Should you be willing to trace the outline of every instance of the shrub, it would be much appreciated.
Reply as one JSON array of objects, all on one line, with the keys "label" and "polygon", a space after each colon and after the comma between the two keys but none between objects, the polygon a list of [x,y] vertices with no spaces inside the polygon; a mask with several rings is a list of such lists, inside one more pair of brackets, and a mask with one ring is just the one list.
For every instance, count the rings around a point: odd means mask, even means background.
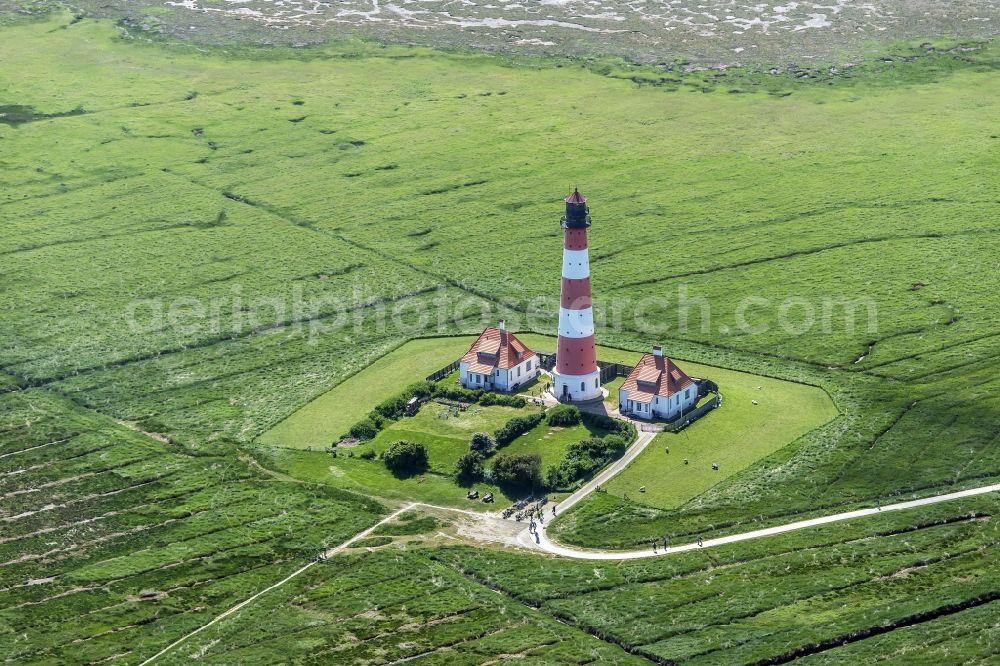
[{"label": "shrub", "polygon": [[529,431],[540,423],[545,415],[541,411],[530,415],[513,417],[503,426],[495,431],[494,436],[497,448],[505,446],[522,434]]},{"label": "shrub", "polygon": [[372,439],[377,435],[379,428],[373,420],[369,418],[365,418],[352,426],[349,432],[350,436],[359,440],[368,440]]},{"label": "shrub", "polygon": [[499,454],[493,461],[491,467],[491,477],[497,484],[520,488],[526,488],[540,485],[541,479],[541,457],[537,454]]},{"label": "shrub", "polygon": [[409,398],[403,394],[399,394],[388,399],[376,405],[373,411],[377,414],[385,419],[396,419],[404,414],[406,404]]},{"label": "shrub", "polygon": [[490,406],[494,405],[521,408],[525,406],[527,402],[524,397],[515,395],[510,395],[491,392],[484,392],[479,400],[479,404],[483,406]]},{"label": "shrub", "polygon": [[628,445],[626,439],[618,435],[608,435],[603,438],[604,450],[613,459],[620,457],[625,453]]},{"label": "shrub", "polygon": [[634,424],[630,422],[621,420],[615,419],[606,415],[587,412],[581,412],[581,421],[589,427],[602,429],[619,436],[624,439],[627,443],[632,441],[636,438],[638,433]]},{"label": "shrub", "polygon": [[578,407],[571,405],[562,404],[555,407],[548,412],[546,419],[548,424],[552,426],[562,426],[562,427],[575,425],[581,422],[581,413]]},{"label": "shrub", "polygon": [[470,451],[459,458],[456,463],[455,468],[456,474],[459,479],[465,481],[479,480],[483,477],[484,471],[484,459],[483,455],[475,451]]},{"label": "shrub", "polygon": [[372,449],[367,449],[359,454],[359,458],[366,460],[373,460],[376,458],[376,454]]},{"label": "shrub", "polygon": [[488,455],[495,447],[495,442],[492,436],[487,433],[481,432],[475,432],[472,436],[470,444],[470,449],[483,455]]},{"label": "shrub", "polygon": [[423,380],[408,386],[405,390],[404,394],[407,395],[407,400],[412,397],[426,398],[432,396],[437,385],[433,381]]},{"label": "shrub", "polygon": [[580,479],[594,472],[609,462],[619,457],[625,452],[627,445],[625,439],[618,435],[611,434],[603,438],[593,437],[581,440],[570,445],[563,461],[557,465],[550,466],[546,469],[545,478],[546,486],[551,489],[564,488],[570,486]]},{"label": "shrub", "polygon": [[484,393],[482,390],[471,390],[456,386],[450,386],[436,385],[433,396],[462,402],[473,403],[479,402]]},{"label": "shrub", "polygon": [[383,460],[387,468],[397,474],[413,473],[425,470],[428,465],[428,456],[426,448],[423,444],[404,440],[399,440],[392,443],[383,454]]}]

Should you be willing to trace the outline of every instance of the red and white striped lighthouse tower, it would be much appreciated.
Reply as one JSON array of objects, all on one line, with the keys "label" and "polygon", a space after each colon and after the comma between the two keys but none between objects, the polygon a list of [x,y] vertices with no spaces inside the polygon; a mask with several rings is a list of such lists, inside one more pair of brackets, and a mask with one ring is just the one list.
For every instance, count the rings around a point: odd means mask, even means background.
[{"label": "red and white striped lighthouse tower", "polygon": [[600,374],[596,361],[596,355],[587,238],[587,230],[591,223],[586,199],[575,189],[566,200],[566,212],[560,223],[564,230],[564,245],[556,365],[554,372],[553,395],[561,401],[583,401],[601,398]]}]

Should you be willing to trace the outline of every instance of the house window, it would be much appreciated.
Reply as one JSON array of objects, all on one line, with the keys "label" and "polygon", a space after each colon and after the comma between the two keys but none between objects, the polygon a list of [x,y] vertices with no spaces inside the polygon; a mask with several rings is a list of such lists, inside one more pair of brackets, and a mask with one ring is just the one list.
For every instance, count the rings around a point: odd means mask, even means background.
[{"label": "house window", "polygon": [[690,397],[691,390],[692,389],[688,388],[685,393],[685,399],[689,399]]},{"label": "house window", "polygon": [[582,381],[581,384],[581,391],[585,391],[585,382]]},{"label": "house window", "polygon": [[520,377],[522,372],[522,367],[519,366],[517,372],[517,376]]},{"label": "house window", "polygon": [[530,358],[527,362],[526,368],[529,372],[532,368],[532,361]]},{"label": "house window", "polygon": [[599,379],[596,379],[595,377],[595,389],[599,387]]}]

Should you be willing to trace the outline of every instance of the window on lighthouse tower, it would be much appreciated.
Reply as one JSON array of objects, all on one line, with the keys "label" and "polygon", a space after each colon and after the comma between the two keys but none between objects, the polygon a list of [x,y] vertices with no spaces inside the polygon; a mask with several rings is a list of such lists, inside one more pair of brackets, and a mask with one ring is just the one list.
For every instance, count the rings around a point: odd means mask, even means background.
[{"label": "window on lighthouse tower", "polygon": [[585,382],[582,381],[581,384],[581,391],[585,390]]}]

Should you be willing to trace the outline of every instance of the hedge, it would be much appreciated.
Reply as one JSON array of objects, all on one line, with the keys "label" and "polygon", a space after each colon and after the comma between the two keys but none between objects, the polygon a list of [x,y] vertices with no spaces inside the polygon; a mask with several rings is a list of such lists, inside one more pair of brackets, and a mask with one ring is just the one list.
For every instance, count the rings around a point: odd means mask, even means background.
[{"label": "hedge", "polygon": [[557,465],[551,465],[546,470],[545,478],[546,486],[552,490],[567,488],[580,479],[586,477],[613,460],[622,457],[627,447],[626,440],[619,435],[611,434],[601,438],[592,436],[569,445],[565,459]]},{"label": "hedge", "polygon": [[494,439],[498,448],[506,446],[519,436],[527,432],[532,429],[540,423],[544,417],[544,412],[539,412],[527,415],[514,417],[494,432]]},{"label": "hedge", "polygon": [[522,396],[502,394],[485,391],[481,389],[472,390],[456,386],[447,386],[428,381],[422,381],[409,385],[400,393],[380,403],[363,419],[352,426],[348,433],[340,438],[352,437],[361,440],[373,439],[381,429],[389,422],[397,420],[405,414],[406,405],[412,397],[424,399],[430,397],[467,403],[477,403],[483,406],[507,406],[517,408],[524,408],[528,402]]}]

